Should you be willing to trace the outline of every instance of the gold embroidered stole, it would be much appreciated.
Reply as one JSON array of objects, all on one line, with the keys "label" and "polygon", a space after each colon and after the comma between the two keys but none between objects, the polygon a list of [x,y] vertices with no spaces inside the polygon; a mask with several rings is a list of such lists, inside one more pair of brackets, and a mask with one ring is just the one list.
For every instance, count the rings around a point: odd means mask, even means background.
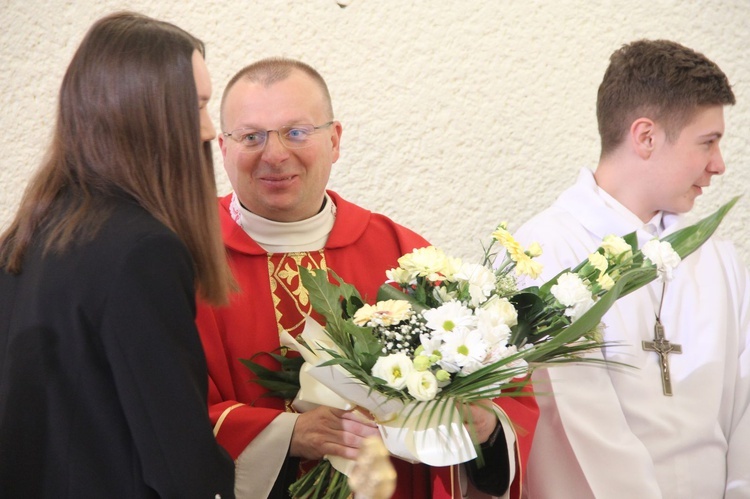
[{"label": "gold embroidered stole", "polygon": [[274,306],[279,334],[285,328],[294,338],[303,331],[304,323],[304,313],[318,317],[313,312],[307,291],[302,286],[299,275],[299,267],[303,266],[310,269],[327,269],[323,249],[311,252],[268,253],[268,269],[272,299]]}]

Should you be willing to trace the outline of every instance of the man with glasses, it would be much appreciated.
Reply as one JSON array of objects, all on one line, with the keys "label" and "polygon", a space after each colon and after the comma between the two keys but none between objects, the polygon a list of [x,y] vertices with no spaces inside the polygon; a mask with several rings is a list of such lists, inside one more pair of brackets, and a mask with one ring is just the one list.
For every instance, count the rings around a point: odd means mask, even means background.
[{"label": "man with glasses", "polygon": [[[304,314],[312,310],[299,278],[298,267],[330,268],[360,291],[366,300],[373,301],[388,269],[396,267],[399,256],[429,244],[424,238],[384,217],[349,202],[326,188],[332,165],[338,159],[342,125],[334,117],[329,93],[320,73],[302,62],[285,59],[263,59],[241,70],[229,82],[222,98],[220,144],[226,170],[235,192],[220,200],[224,241],[240,289],[227,308],[213,308],[200,304],[197,319],[207,357],[210,378],[209,409],[217,439],[237,461],[237,497],[287,497],[286,487],[298,477],[300,459],[316,461],[329,454],[355,459],[364,437],[379,434],[374,422],[358,413],[321,406],[297,415],[279,398],[263,397],[267,390],[250,381],[253,375],[239,360],[279,349],[279,331],[286,330],[295,336],[303,330]],[[473,413],[481,442],[491,442],[499,457],[488,451],[488,463],[499,461],[482,469],[490,478],[479,485],[491,492],[508,488],[511,465],[515,471],[514,434],[506,436],[493,413],[477,408]],[[395,498],[451,497],[451,470],[414,466],[397,461],[398,484]],[[525,447],[536,416],[534,397],[508,399],[506,412],[527,430],[522,439]],[[253,359],[277,370],[279,367],[266,356]]]}]

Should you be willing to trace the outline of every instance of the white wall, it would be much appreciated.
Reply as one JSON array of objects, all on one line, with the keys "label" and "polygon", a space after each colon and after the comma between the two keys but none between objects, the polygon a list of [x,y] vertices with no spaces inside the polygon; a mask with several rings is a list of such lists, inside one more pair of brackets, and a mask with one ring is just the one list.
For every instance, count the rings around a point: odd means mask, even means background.
[{"label": "white wall", "polygon": [[[237,69],[258,58],[277,54],[299,58],[317,67],[330,84],[336,116],[344,125],[341,159],[335,166],[330,185],[346,197],[409,226],[457,256],[478,258],[481,244],[499,221],[508,220],[511,230],[552,201],[574,179],[580,166],[594,166],[599,153],[594,109],[597,89],[612,50],[636,38],[670,38],[702,52],[719,64],[733,83],[738,103],[726,113],[727,132],[722,144],[728,171],[698,202],[697,211],[705,215],[735,194],[747,193],[750,177],[747,158],[750,151],[750,65],[747,54],[750,42],[750,0],[628,0],[624,1],[516,0],[339,0],[350,5],[342,9],[335,0],[210,0],[206,1],[0,0],[0,129],[0,227],[6,227],[28,178],[42,156],[54,118],[56,93],[69,59],[92,21],[111,11],[127,8],[176,23],[207,42],[207,60],[214,82],[212,113],[218,127],[218,101],[226,81]],[[746,262],[750,262],[749,199],[743,199],[720,230],[735,240]],[[217,177],[222,194],[230,189],[216,154]]]}]

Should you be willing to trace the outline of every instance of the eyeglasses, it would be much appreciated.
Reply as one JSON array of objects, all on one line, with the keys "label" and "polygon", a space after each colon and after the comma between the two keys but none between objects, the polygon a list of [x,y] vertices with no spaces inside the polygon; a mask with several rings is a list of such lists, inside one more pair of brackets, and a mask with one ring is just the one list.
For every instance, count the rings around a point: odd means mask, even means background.
[{"label": "eyeglasses", "polygon": [[330,121],[318,126],[306,124],[285,125],[276,130],[257,130],[249,128],[242,128],[234,130],[230,132],[223,132],[223,136],[231,138],[246,150],[251,151],[262,150],[267,143],[268,137],[271,132],[276,132],[281,143],[288,149],[300,149],[312,145],[311,137],[319,130],[326,128],[332,125],[335,121]]}]

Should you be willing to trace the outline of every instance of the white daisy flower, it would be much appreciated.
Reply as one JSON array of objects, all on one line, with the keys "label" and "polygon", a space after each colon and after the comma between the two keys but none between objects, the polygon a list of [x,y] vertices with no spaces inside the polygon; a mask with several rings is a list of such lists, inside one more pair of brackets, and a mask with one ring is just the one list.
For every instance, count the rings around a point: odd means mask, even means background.
[{"label": "white daisy flower", "polygon": [[475,330],[463,330],[445,337],[445,341],[441,347],[440,351],[442,355],[442,360],[438,362],[447,372],[460,372],[468,375],[468,371],[472,372],[482,365],[487,356],[488,348],[487,344],[483,339],[480,332]]},{"label": "white daisy flower", "polygon": [[474,324],[475,320],[472,310],[456,301],[451,301],[433,309],[423,311],[422,314],[426,321],[426,326],[431,329],[439,333],[449,333],[470,327]]}]

